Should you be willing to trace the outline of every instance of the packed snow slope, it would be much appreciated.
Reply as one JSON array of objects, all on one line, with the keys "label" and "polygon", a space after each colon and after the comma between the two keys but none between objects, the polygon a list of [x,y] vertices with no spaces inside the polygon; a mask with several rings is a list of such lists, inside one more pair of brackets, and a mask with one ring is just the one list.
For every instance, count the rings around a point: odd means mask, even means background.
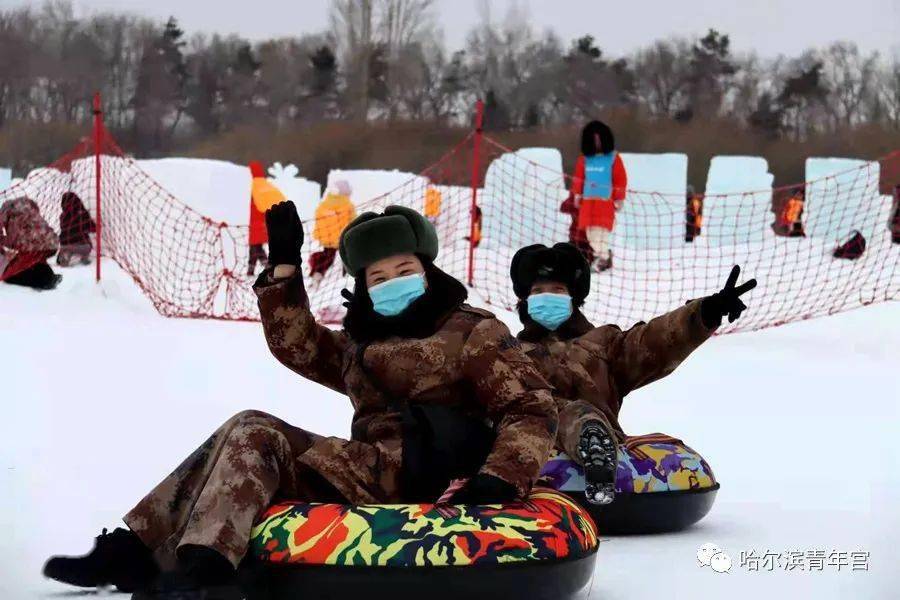
[{"label": "packed snow slope", "polygon": [[[706,457],[723,485],[713,510],[698,526],[678,534],[609,538],[602,542],[589,598],[654,600],[673,594],[686,598],[897,598],[896,544],[900,523],[900,451],[896,442],[900,400],[896,367],[900,362],[900,303],[886,303],[834,316],[761,331],[713,338],[672,375],[628,396],[623,411],[623,425],[632,433],[659,431],[679,436]],[[268,351],[259,324],[169,319],[159,316],[115,263],[105,262],[103,284],[94,285],[91,268],[68,270],[59,290],[44,294],[0,284],[0,357],[4,416],[0,429],[0,598],[58,598],[74,592],[41,577],[41,564],[51,553],[85,553],[102,527],[121,526],[120,517],[228,416],[247,407],[271,412],[295,424],[325,434],[348,435],[351,409],[346,398],[306,381],[277,363]],[[825,551],[870,551],[868,571],[835,570],[751,572],[740,566],[740,552]],[[735,565],[728,575],[697,566],[696,549],[705,542],[713,542],[729,553]],[[515,328],[514,316],[505,313],[504,320]]]}]

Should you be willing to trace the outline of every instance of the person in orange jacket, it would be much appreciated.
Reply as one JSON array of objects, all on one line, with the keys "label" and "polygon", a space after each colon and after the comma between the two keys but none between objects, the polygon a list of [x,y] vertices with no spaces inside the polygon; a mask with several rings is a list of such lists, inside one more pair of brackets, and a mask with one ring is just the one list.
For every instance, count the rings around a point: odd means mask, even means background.
[{"label": "person in orange jacket", "polygon": [[587,124],[582,131],[581,148],[582,152],[577,161],[573,178],[572,191],[578,211],[577,228],[584,230],[588,241],[597,257],[597,269],[602,272],[612,267],[612,254],[609,247],[610,235],[613,230],[616,212],[624,202],[627,186],[627,174],[620,156],[615,150],[615,141],[612,131],[604,122],[594,120]]},{"label": "person in orange jacket", "polygon": [[805,237],[805,232],[802,221],[803,210],[805,201],[805,192],[803,186],[798,186],[793,191],[790,197],[785,204],[779,216],[780,225],[786,233],[787,237]]},{"label": "person in orange jacket", "polygon": [[428,186],[425,191],[424,204],[424,215],[432,224],[436,223],[437,219],[441,212],[442,204],[442,193],[436,188],[432,186]]},{"label": "person in orange jacket", "polygon": [[692,242],[695,238],[701,234],[702,226],[703,196],[695,191],[692,185],[688,185],[686,197],[686,212],[685,210],[686,223],[685,242]]},{"label": "person in orange jacket", "polygon": [[267,179],[264,167],[260,161],[250,161],[249,166],[252,178],[251,191],[249,237],[248,241],[249,249],[249,259],[247,275],[251,277],[254,276],[257,263],[265,267],[268,259],[264,246],[268,241],[264,215],[265,211],[280,202],[286,200],[284,194]]},{"label": "person in orange jacket", "polygon": [[312,253],[309,258],[310,276],[313,284],[317,285],[334,262],[339,246],[341,233],[356,216],[355,208],[351,200],[352,189],[346,180],[337,180],[334,185],[334,189],[329,190],[316,209],[313,236],[322,246],[322,250]]}]

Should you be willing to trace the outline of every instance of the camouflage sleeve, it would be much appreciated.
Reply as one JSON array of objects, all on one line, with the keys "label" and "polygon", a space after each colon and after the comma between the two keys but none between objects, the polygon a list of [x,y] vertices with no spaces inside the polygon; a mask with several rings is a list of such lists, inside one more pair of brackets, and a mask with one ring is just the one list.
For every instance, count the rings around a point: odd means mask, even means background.
[{"label": "camouflage sleeve", "polygon": [[253,288],[256,294],[266,340],[273,355],[283,364],[304,377],[345,394],[345,386],[342,373],[344,355],[349,345],[348,336],[343,332],[330,329],[317,323],[309,308],[309,303],[299,270],[293,276],[279,280],[273,280],[270,269],[266,269],[258,278]]},{"label": "camouflage sleeve", "polygon": [[623,396],[635,389],[668,375],[714,332],[703,324],[700,312],[700,300],[693,300],[684,306],[657,317],[646,323],[639,323],[624,332],[614,327],[598,328],[584,336],[609,336],[607,340],[599,342],[607,348],[607,360],[619,393]]},{"label": "camouflage sleeve", "polygon": [[519,342],[500,321],[490,318],[479,322],[470,333],[463,349],[463,372],[472,383],[479,400],[484,403],[496,425],[497,436],[492,450],[480,472],[497,477],[515,486],[523,497],[529,492],[549,454],[555,438],[558,421],[557,410],[548,384],[522,349]]}]

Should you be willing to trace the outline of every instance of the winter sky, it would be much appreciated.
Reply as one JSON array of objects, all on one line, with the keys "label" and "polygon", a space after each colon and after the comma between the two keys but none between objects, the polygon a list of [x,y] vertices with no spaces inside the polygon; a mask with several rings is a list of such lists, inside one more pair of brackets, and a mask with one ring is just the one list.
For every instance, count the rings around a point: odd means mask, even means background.
[{"label": "winter sky", "polygon": [[[604,50],[613,55],[626,53],[662,36],[700,34],[711,27],[730,34],[736,51],[755,51],[762,56],[795,55],[810,47],[823,46],[838,39],[855,41],[861,49],[900,54],[900,0],[768,0],[764,1],[710,0],[625,0],[436,0],[436,19],[449,46],[456,48],[463,46],[467,31],[481,18],[483,5],[489,4],[492,20],[502,20],[512,4],[517,4],[529,14],[536,29],[552,28],[566,41],[587,33],[594,35]],[[255,0],[251,2],[224,2],[218,0],[72,0],[79,14],[102,10],[129,11],[160,19],[175,15],[188,32],[207,32],[236,33],[255,39],[320,31],[327,27],[330,0]],[[0,0],[0,7],[39,5],[38,1]]]}]

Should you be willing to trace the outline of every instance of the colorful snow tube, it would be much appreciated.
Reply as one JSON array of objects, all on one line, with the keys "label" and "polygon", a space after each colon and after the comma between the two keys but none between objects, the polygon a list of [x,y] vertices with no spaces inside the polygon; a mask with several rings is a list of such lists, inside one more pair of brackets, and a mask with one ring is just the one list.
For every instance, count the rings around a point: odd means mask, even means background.
[{"label": "colorful snow tube", "polygon": [[687,528],[702,519],[710,510],[720,486],[707,462],[695,451],[678,439],[661,433],[630,437],[619,447],[616,480],[616,499],[611,505],[601,506],[589,504],[583,494],[585,485],[582,467],[562,452],[554,457],[542,469],[542,484],[564,492],[588,510],[603,534],[628,534],[670,532]]},{"label": "colorful snow tube", "polygon": [[525,593],[527,598],[569,598],[585,586],[592,576],[598,540],[596,528],[588,512],[566,495],[551,489],[536,488],[525,503],[486,506],[417,504],[391,505],[351,505],[284,502],[271,507],[253,531],[249,553],[259,567],[251,598],[377,598],[431,600],[485,597],[489,594]]}]

